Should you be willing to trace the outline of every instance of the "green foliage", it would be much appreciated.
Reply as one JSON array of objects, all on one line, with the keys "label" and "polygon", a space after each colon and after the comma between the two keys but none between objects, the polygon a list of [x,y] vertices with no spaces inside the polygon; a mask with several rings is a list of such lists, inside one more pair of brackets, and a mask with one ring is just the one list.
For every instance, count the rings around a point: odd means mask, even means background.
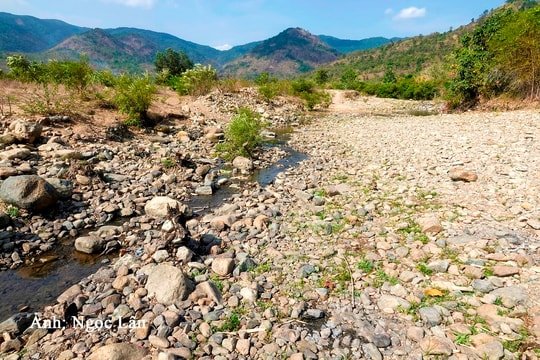
[{"label": "green foliage", "polygon": [[30,61],[22,55],[14,55],[6,57],[6,65],[10,71],[10,75],[15,79],[24,82],[40,82],[43,77],[43,70],[42,65],[34,61]]},{"label": "green foliage", "polygon": [[142,126],[146,125],[146,114],[154,98],[154,96],[157,91],[148,74],[141,76],[134,76],[123,74],[117,80],[114,87],[115,92],[114,101],[120,111],[130,116],[126,122],[127,125]]},{"label": "green foliage", "polygon": [[196,64],[194,68],[186,70],[181,76],[177,77],[171,78],[171,86],[182,95],[187,95],[200,96],[208,94],[216,84],[218,79],[217,72],[211,65],[206,65]]},{"label": "green foliage", "polygon": [[246,108],[241,108],[236,115],[232,118],[231,122],[225,131],[225,142],[217,145],[217,150],[224,154],[225,158],[232,159],[237,156],[250,156],[252,152],[260,143],[262,139],[260,133],[264,126],[264,123],[260,120],[260,115]]},{"label": "green foliage", "polygon": [[179,76],[187,70],[193,68],[194,64],[188,57],[184,51],[178,52],[170,48],[167,48],[164,53],[158,52],[154,61],[155,69],[158,74],[162,73],[166,74],[165,79],[169,81],[170,77]]},{"label": "green foliage", "polygon": [[262,97],[264,101],[269,102],[277,96],[280,95],[280,84],[279,80],[275,77],[271,76],[268,72],[263,72],[257,76],[254,82],[257,86],[258,93]]},{"label": "green foliage", "polygon": [[331,100],[329,95],[327,92],[318,90],[315,85],[313,81],[305,79],[302,79],[292,82],[292,91],[293,95],[297,96],[305,101],[305,104],[308,110],[313,110],[317,105],[321,105],[323,107],[328,107]]},{"label": "green foliage", "polygon": [[6,210],[7,214],[12,218],[15,218],[19,216],[20,214],[20,212],[18,208],[12,205],[9,205]]},{"label": "green foliage", "polygon": [[540,6],[535,2],[524,1],[517,2],[513,1],[509,3],[517,3],[515,7],[507,6],[500,8],[483,18],[481,24],[472,32],[461,37],[461,47],[454,52],[455,77],[450,85],[450,97],[453,106],[474,104],[482,98],[488,98],[508,92],[519,97],[527,97],[534,98],[540,96],[540,73],[537,69],[540,62]]},{"label": "green foliage", "polygon": [[328,70],[324,69],[318,69],[315,74],[314,79],[314,80],[319,86],[323,86],[324,85],[328,82],[330,78]]}]

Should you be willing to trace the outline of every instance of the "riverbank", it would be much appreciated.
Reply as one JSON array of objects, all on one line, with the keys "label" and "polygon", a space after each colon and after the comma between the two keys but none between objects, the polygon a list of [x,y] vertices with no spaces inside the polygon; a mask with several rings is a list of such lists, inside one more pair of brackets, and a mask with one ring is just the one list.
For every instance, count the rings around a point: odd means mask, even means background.
[{"label": "riverbank", "polygon": [[[78,318],[102,322],[102,327],[73,326],[51,330],[34,327],[23,334],[5,336],[0,345],[7,359],[70,359],[74,358],[115,359],[122,353],[131,358],[265,359],[270,358],[317,359],[362,358],[408,359],[449,358],[456,359],[517,358],[522,352],[535,359],[540,333],[540,308],[536,297],[539,287],[540,206],[536,190],[539,180],[538,112],[438,114],[432,104],[386,101],[383,110],[369,98],[341,98],[327,112],[298,127],[289,143],[292,148],[309,156],[296,167],[284,171],[265,187],[249,182],[222,206],[196,218],[186,209],[175,224],[186,230],[164,226],[167,216],[148,216],[146,205],[160,193],[132,199],[141,213],[118,240],[130,251],[60,295],[58,303],[39,313],[40,320],[64,317],[64,304],[76,304]],[[175,186],[166,185],[170,198],[182,198]]]}]

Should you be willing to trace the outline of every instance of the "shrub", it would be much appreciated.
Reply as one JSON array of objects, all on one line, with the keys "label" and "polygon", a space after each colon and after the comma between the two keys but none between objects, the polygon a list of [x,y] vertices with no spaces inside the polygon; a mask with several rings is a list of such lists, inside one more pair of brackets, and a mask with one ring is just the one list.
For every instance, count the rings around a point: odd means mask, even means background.
[{"label": "shrub", "polygon": [[154,63],[157,75],[161,73],[165,84],[170,77],[179,76],[189,69],[192,69],[194,65],[192,61],[188,57],[184,51],[179,52],[175,51],[168,47],[164,53],[158,52],[155,59]]},{"label": "shrub", "polygon": [[208,94],[216,83],[218,79],[216,70],[210,65],[206,65],[196,64],[194,68],[185,71],[182,75],[171,80],[172,87],[182,95],[187,95],[200,96]]},{"label": "shrub", "polygon": [[330,98],[329,94],[323,91],[319,91],[315,86],[314,82],[305,79],[301,79],[292,83],[292,89],[293,95],[297,96],[304,100],[308,110],[313,110],[317,105],[321,105],[326,108],[330,103]]},{"label": "shrub", "polygon": [[147,118],[146,114],[153,100],[155,94],[157,90],[147,74],[143,76],[132,76],[124,74],[117,79],[114,87],[115,91],[114,101],[120,111],[128,115],[129,117],[126,124],[131,125],[142,126],[146,125]]},{"label": "shrub", "polygon": [[231,122],[225,131],[225,142],[217,145],[217,150],[223,153],[226,158],[231,159],[237,156],[251,156],[252,151],[259,145],[262,139],[260,133],[264,126],[264,123],[260,120],[260,115],[246,108],[241,108],[236,115],[232,118]]}]

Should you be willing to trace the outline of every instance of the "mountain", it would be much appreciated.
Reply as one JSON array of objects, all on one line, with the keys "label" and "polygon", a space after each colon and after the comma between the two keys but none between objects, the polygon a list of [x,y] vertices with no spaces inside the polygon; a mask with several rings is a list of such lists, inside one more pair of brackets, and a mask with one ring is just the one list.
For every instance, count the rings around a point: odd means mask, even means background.
[{"label": "mountain", "polygon": [[322,64],[329,63],[337,59],[341,56],[340,52],[331,47],[316,36],[300,28],[289,28],[275,36],[262,42],[253,48],[245,55],[225,65],[223,69],[224,73],[233,75],[239,77],[253,77],[263,72],[268,72],[279,77],[289,77],[300,73],[309,71]]},{"label": "mountain", "polygon": [[348,53],[360,50],[366,50],[379,47],[388,43],[398,41],[403,39],[395,37],[390,39],[383,37],[375,37],[359,40],[354,40],[340,39],[335,37],[324,35],[317,36],[324,42],[337,50],[342,53]]},{"label": "mountain", "polygon": [[0,52],[11,52],[34,53],[44,51],[56,45],[70,36],[84,32],[88,30],[87,28],[75,26],[58,20],[46,20],[40,19],[30,16],[15,15],[3,12],[0,12]]},{"label": "mountain", "polygon": [[393,39],[377,38],[361,40],[344,40],[329,36],[322,35],[318,37],[300,28],[290,28],[269,39],[238,46],[226,51],[220,51],[214,48],[184,40],[169,34],[140,29],[124,27],[112,29],[92,29],[71,25],[58,20],[44,20],[29,16],[14,15],[0,12],[0,61],[11,53],[24,53],[29,59],[45,61],[49,59],[70,60],[78,60],[82,52],[86,54],[91,64],[99,68],[108,68],[115,72],[128,72],[153,71],[154,67],[153,63],[156,53],[170,48],[177,51],[185,51],[188,57],[196,63],[211,64],[225,74],[238,77],[253,77],[262,72],[269,72],[278,77],[290,77],[336,60],[346,53],[355,50],[378,46]]}]

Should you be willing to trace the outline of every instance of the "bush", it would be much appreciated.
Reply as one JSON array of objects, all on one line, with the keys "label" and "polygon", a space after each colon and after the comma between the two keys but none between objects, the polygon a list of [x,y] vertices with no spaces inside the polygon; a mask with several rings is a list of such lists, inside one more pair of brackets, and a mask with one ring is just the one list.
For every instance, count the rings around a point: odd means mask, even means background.
[{"label": "bush", "polygon": [[324,107],[328,107],[330,103],[330,98],[329,94],[323,91],[319,91],[315,86],[314,82],[305,79],[301,79],[292,83],[292,91],[293,95],[297,96],[305,101],[306,106],[309,110],[313,110],[317,105],[321,105]]},{"label": "bush", "polygon": [[126,121],[126,125],[145,126],[147,118],[146,114],[154,98],[154,96],[157,91],[155,85],[151,82],[150,78],[147,74],[143,76],[132,76],[124,74],[117,79],[114,87],[115,91],[114,102],[118,107],[119,110],[129,116],[128,120]]},{"label": "bush", "polygon": [[210,65],[204,66],[200,64],[196,64],[194,68],[187,70],[179,77],[171,79],[171,86],[182,95],[186,95],[201,96],[209,93],[217,82],[218,79],[216,70]]},{"label": "bush", "polygon": [[223,153],[226,158],[231,159],[237,156],[251,156],[252,152],[260,143],[262,139],[260,133],[264,126],[264,123],[260,120],[260,115],[246,108],[242,108],[238,110],[238,114],[233,117],[230,124],[225,131],[225,142],[217,145],[217,150]]},{"label": "bush", "polygon": [[188,57],[184,51],[177,52],[169,48],[168,47],[164,53],[158,52],[155,59],[154,63],[157,75],[162,74],[157,78],[162,78],[165,84],[170,77],[179,76],[189,69],[192,69],[194,65],[192,61]]}]

